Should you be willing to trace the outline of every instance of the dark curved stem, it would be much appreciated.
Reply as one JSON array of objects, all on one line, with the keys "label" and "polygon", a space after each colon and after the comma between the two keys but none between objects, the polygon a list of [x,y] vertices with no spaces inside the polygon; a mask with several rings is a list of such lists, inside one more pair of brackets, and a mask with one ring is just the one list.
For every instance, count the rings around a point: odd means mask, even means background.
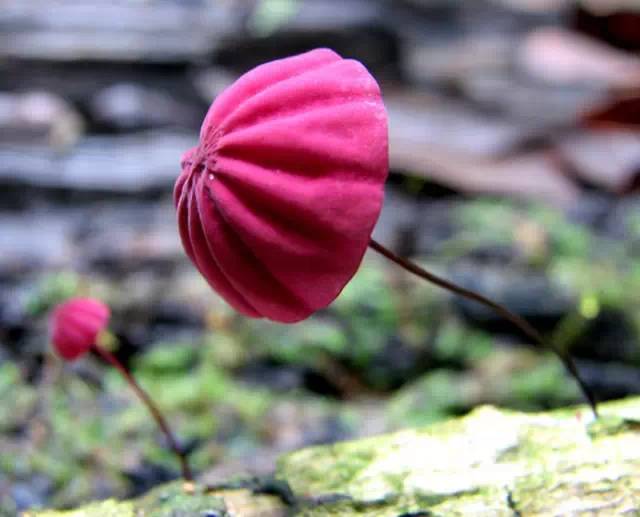
[{"label": "dark curved stem", "polygon": [[170,447],[179,460],[182,474],[185,481],[193,481],[193,476],[188,461],[187,456],[179,445],[166,420],[159,409],[148,395],[122,363],[109,351],[97,345],[93,345],[93,350],[120,372],[139,398],[147,408],[156,422],[158,426],[164,434],[168,442]]},{"label": "dark curved stem", "polygon": [[440,287],[459,295],[477,302],[490,308],[520,329],[523,333],[539,345],[549,348],[558,356],[567,370],[576,381],[588,402],[595,417],[598,418],[597,401],[592,391],[582,378],[570,354],[545,340],[540,333],[525,320],[502,305],[480,294],[452,283],[426,270],[414,263],[396,254],[373,239],[370,239],[369,247],[406,270],[419,277]]}]

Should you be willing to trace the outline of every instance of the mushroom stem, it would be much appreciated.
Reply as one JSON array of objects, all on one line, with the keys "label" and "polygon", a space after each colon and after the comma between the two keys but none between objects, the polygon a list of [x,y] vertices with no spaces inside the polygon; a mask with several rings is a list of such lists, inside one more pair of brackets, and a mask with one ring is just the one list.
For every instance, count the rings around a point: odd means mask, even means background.
[{"label": "mushroom stem", "polygon": [[95,343],[92,347],[93,350],[120,372],[130,386],[149,411],[160,429],[164,434],[172,451],[178,458],[180,465],[183,479],[186,481],[193,481],[193,476],[186,454],[179,445],[165,418],[150,397],[138,383],[132,375],[126,368],[112,353]]},{"label": "mushroom stem", "polygon": [[517,327],[528,337],[541,346],[551,349],[559,358],[564,366],[580,387],[581,392],[588,402],[595,418],[598,418],[597,402],[594,394],[581,376],[571,355],[566,351],[561,349],[551,342],[545,340],[540,333],[525,320],[502,305],[480,294],[457,285],[428,271],[411,261],[399,256],[373,239],[370,239],[369,247],[409,272],[442,288],[486,306],[490,308]]}]

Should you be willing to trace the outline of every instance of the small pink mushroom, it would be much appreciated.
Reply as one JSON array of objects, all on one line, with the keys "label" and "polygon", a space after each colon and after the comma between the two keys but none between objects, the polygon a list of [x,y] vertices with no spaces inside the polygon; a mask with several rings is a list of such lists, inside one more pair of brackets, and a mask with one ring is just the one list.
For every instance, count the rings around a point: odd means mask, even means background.
[{"label": "small pink mushroom", "polygon": [[100,301],[89,298],[74,298],[63,303],[54,310],[52,317],[52,342],[57,353],[66,360],[72,361],[87,353],[95,343],[98,335],[107,327],[110,316],[110,308]]},{"label": "small pink mushroom", "polygon": [[51,322],[52,343],[55,349],[62,358],[68,361],[72,361],[92,350],[119,371],[141,401],[147,408],[160,429],[166,437],[170,447],[180,463],[182,474],[185,481],[191,481],[193,477],[187,456],[180,446],[163,414],[144,389],[140,386],[131,373],[110,351],[100,346],[96,341],[100,333],[106,329],[110,316],[110,308],[99,300],[88,298],[73,298],[59,305],[52,311]]}]

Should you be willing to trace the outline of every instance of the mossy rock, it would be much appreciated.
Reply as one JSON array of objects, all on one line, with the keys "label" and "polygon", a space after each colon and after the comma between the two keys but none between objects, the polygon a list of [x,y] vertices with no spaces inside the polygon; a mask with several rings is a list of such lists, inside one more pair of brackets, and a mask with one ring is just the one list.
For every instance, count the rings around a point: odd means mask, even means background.
[{"label": "mossy rock", "polygon": [[[481,407],[464,417],[428,426],[360,440],[304,449],[281,458],[275,476],[287,490],[281,496],[261,494],[257,489],[207,491],[201,490],[186,496],[176,484],[157,489],[142,499],[121,503],[113,502],[99,503],[68,513],[47,512],[32,514],[41,517],[90,517],[94,515],[159,516],[201,515],[209,508],[223,516],[282,515],[325,516],[455,516],[640,515],[640,397],[601,405],[601,419],[594,421],[588,409],[582,407],[546,413],[528,414]],[[173,494],[161,501],[158,494]],[[238,500],[242,500],[242,510],[238,510]]]},{"label": "mossy rock", "polygon": [[280,517],[284,515],[285,507],[281,500],[275,496],[255,494],[248,489],[210,489],[189,483],[174,482],[158,487],[139,499],[127,501],[107,500],[90,504],[74,510],[60,511],[26,512],[22,517],[230,517],[235,515],[250,517]]}]

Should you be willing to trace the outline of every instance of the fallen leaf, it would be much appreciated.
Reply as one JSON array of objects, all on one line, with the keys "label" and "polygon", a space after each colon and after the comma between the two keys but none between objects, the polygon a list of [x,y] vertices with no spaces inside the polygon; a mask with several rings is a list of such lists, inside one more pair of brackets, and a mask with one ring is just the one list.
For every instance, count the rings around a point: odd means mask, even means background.
[{"label": "fallen leaf", "polygon": [[405,171],[409,175],[415,175],[464,193],[475,194],[498,194],[538,200],[562,207],[570,205],[578,198],[579,189],[573,182],[564,176],[560,168],[548,152],[534,152],[510,158],[496,160],[435,145],[427,145],[415,146],[392,138],[390,144],[390,155],[392,169]]},{"label": "fallen leaf", "polygon": [[561,84],[598,82],[608,87],[619,88],[637,87],[640,83],[640,59],[633,54],[618,50],[589,37],[564,29],[553,27],[544,27],[533,31],[525,38],[519,50],[519,60],[524,69],[533,76],[547,82]]},{"label": "fallen leaf", "polygon": [[640,5],[637,0],[582,0],[575,10],[573,26],[580,31],[617,47],[629,50],[640,50]]},{"label": "fallen leaf", "polygon": [[466,105],[449,99],[419,91],[385,89],[384,94],[385,103],[389,116],[389,125],[390,139],[399,145],[418,148],[424,145],[444,146],[453,150],[472,153],[487,157],[507,152],[521,142],[537,134],[538,129],[527,124],[500,116],[493,116],[473,110]]},{"label": "fallen leaf", "polygon": [[583,130],[568,136],[561,140],[557,146],[558,154],[562,162],[581,180],[593,186],[603,188],[608,191],[620,194],[626,193],[635,189],[640,173],[640,132],[626,130]]},{"label": "fallen leaf", "polygon": [[599,127],[640,128],[640,88],[636,91],[616,96],[605,102],[591,109],[582,116],[582,123],[590,127]]}]

